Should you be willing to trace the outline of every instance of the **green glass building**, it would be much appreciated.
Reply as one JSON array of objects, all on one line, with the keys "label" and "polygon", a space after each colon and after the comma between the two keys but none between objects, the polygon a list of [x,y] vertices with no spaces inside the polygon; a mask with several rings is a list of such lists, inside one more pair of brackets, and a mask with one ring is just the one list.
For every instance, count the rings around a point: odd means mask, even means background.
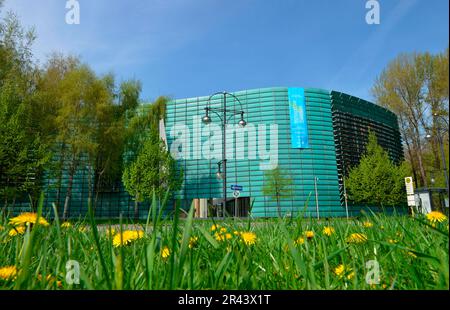
[{"label": "green glass building", "polygon": [[[231,215],[247,216],[249,211],[255,217],[269,217],[278,216],[278,210],[283,214],[297,215],[304,211],[304,216],[336,217],[345,216],[347,209],[350,216],[358,215],[363,207],[349,203],[345,206],[343,176],[348,174],[349,168],[358,163],[365,149],[369,130],[376,132],[379,142],[388,152],[395,162],[401,161],[403,156],[402,145],[396,116],[386,109],[361,99],[338,92],[319,89],[278,87],[238,91],[227,97],[227,110],[243,111],[247,124],[243,129],[236,126],[240,119],[240,114],[235,116],[228,114],[230,127],[226,131],[227,150],[226,161],[227,201],[226,212]],[[224,215],[220,206],[223,199],[223,180],[216,177],[222,157],[221,113],[210,113],[211,122],[208,126],[202,123],[206,107],[220,110],[224,103],[222,94],[216,96],[173,100],[167,103],[166,109],[165,126],[161,126],[160,131],[183,173],[184,180],[182,189],[174,194],[167,211],[173,210],[174,204],[181,202],[183,208],[188,209],[194,202],[197,217]],[[100,188],[96,194],[89,176],[89,163],[86,156],[81,156],[75,174],[70,179],[68,162],[63,164],[59,173],[45,172],[42,182],[44,194],[44,215],[53,216],[52,203],[62,209],[67,192],[71,188],[68,217],[73,218],[83,217],[88,213],[88,197],[95,199],[95,217],[103,218],[134,217],[134,202],[119,179],[111,186]],[[292,180],[291,194],[281,199],[279,210],[276,200],[264,194],[262,189],[267,181],[265,172],[279,166],[286,176]],[[14,214],[30,210],[29,201],[25,196],[7,209]],[[148,202],[139,203],[139,218],[146,218],[149,206]],[[233,199],[233,185],[241,188],[239,198]],[[56,148],[53,160],[55,165],[60,163],[60,153]],[[142,105],[143,114],[149,105]]]},{"label": "green glass building", "polygon": [[[238,100],[231,96],[226,97],[227,110],[245,111],[244,116],[247,125],[243,129],[227,128],[226,180],[227,184],[227,213],[234,214],[237,206],[238,215],[245,216],[249,210],[254,217],[277,217],[278,208],[276,200],[263,194],[263,187],[266,181],[265,172],[277,166],[292,180],[292,193],[280,200],[281,213],[296,215],[303,212],[305,216],[335,217],[346,216],[343,176],[348,174],[349,168],[357,164],[365,149],[369,130],[374,131],[380,144],[389,152],[391,159],[398,163],[403,157],[402,143],[395,114],[384,108],[364,100],[340,92],[309,88],[294,88],[278,87],[239,91],[232,93]],[[222,158],[221,114],[210,113],[211,122],[208,126],[202,123],[206,107],[220,111],[225,97],[220,94],[211,98],[209,96],[175,100],[168,103],[165,123],[168,146],[184,173],[183,188],[175,194],[175,199],[181,200],[185,209],[193,202],[207,211],[196,212],[201,216],[222,215],[220,205],[223,200],[223,180],[216,177],[220,169],[219,164]],[[348,202],[348,215],[357,215],[364,206],[358,206]],[[234,199],[232,185],[242,188],[238,199]],[[228,121],[230,126],[238,123],[241,116],[237,115]]]}]

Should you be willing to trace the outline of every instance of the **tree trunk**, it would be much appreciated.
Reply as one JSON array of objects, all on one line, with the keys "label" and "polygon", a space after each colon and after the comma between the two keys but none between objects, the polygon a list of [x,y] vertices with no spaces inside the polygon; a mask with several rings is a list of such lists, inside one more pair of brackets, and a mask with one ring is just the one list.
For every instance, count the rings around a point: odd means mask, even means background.
[{"label": "tree trunk", "polygon": [[417,147],[418,147],[417,151],[417,155],[419,167],[420,172],[422,180],[422,185],[425,187],[429,186],[428,185],[426,174],[423,162],[422,153],[422,149],[419,136],[418,135],[417,143]]},{"label": "tree trunk", "polygon": [[68,209],[71,197],[73,184],[73,180],[76,168],[76,164],[73,159],[72,164],[69,173],[69,181],[67,190],[64,204],[63,217],[62,217],[64,221],[67,219],[68,211]]},{"label": "tree trunk", "polygon": [[134,210],[134,217],[137,221],[139,215],[138,202],[138,198],[136,195],[135,199]]},{"label": "tree trunk", "polygon": [[58,174],[58,186],[56,198],[56,209],[58,212],[59,215],[60,200],[61,192],[62,179],[64,163],[65,153],[64,151],[65,145],[63,142],[61,146],[61,151],[58,169],[59,169]]},{"label": "tree trunk", "polygon": [[280,198],[278,194],[277,196],[277,207],[278,215],[281,219],[282,216],[280,202]]}]

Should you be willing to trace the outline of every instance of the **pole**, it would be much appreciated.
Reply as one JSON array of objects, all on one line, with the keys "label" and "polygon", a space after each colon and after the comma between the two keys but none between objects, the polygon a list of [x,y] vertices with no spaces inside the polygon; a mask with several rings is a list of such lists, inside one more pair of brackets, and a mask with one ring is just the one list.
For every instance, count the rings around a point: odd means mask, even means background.
[{"label": "pole", "polygon": [[442,159],[443,170],[446,184],[447,197],[449,197],[449,184],[447,168],[444,149],[442,138],[438,129],[438,139],[440,146],[441,155]]},{"label": "pole", "polygon": [[226,109],[226,92],[223,93],[224,98],[223,115],[223,130],[222,149],[223,171],[223,198],[224,196],[223,205],[223,211],[222,209],[223,214],[222,215],[224,219],[225,217],[226,212],[227,190],[227,172],[226,151],[226,126],[227,122]]},{"label": "pole", "polygon": [[348,206],[347,194],[346,190],[345,179],[344,177],[342,178],[343,182],[344,198],[345,203],[346,215],[347,220],[349,219]]},{"label": "pole", "polygon": [[317,179],[319,178],[315,177],[314,178],[315,194],[316,203],[316,207],[317,219],[320,219],[319,210],[318,198],[317,183]]}]

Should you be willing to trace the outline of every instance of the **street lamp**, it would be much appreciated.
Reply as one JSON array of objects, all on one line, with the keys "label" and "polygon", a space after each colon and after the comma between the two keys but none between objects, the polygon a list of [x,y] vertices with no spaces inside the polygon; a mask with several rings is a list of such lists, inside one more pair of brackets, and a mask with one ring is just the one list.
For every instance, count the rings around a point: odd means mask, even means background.
[{"label": "street lamp", "polygon": [[[226,92],[217,92],[209,97],[207,101],[207,106],[203,109],[205,109],[205,114],[202,118],[202,122],[205,124],[209,124],[212,122],[212,118],[210,116],[210,112],[214,113],[218,116],[221,121],[222,129],[222,160],[218,164],[218,171],[216,174],[217,178],[222,180],[223,186],[223,190],[222,215],[225,216],[226,209],[227,193],[226,166],[227,161],[226,156],[226,127],[230,118],[240,114],[240,119],[238,123],[239,127],[245,127],[247,123],[244,118],[244,112],[242,108],[242,104],[238,98],[234,95],[230,93]],[[239,104],[241,109],[239,110],[231,110],[227,109],[227,96],[230,96],[236,100]],[[223,107],[219,108],[211,108],[211,99],[218,95],[222,95],[223,101]],[[227,113],[232,116],[227,117]]]},{"label": "street lamp", "polygon": [[[438,141],[440,149],[442,164],[444,174],[444,178],[446,183],[446,186],[447,196],[449,196],[449,184],[447,168],[445,156],[444,147],[441,132],[441,128],[437,125],[436,132],[436,137]],[[429,132],[426,136],[427,139],[432,139],[433,137]],[[434,112],[436,113],[433,113],[433,117],[435,118],[439,117],[438,113]],[[442,119],[446,122],[446,118]]]}]

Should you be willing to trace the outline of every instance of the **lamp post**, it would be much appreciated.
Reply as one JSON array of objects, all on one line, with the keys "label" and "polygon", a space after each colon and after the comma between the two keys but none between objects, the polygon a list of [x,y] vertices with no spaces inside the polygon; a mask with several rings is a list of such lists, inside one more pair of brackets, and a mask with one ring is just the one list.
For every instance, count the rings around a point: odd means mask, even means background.
[{"label": "lamp post", "polygon": [[[436,137],[438,141],[440,149],[442,164],[445,182],[446,186],[447,195],[449,198],[449,184],[447,168],[445,157],[444,147],[442,138],[441,133],[441,128],[437,125],[436,132]],[[429,139],[433,138],[432,134],[427,134],[425,138]],[[435,118],[439,117],[438,113],[433,113],[433,117]],[[444,121],[446,121],[445,118]]]},{"label": "lamp post", "polygon": [[[244,119],[244,112],[242,108],[242,104],[238,98],[234,95],[230,93],[223,91],[225,92],[218,92],[210,96],[207,101],[207,106],[203,109],[205,109],[205,114],[202,119],[203,124],[209,124],[212,122],[212,118],[210,116],[210,112],[214,113],[218,116],[221,121],[222,129],[222,160],[218,164],[218,168],[217,177],[222,179],[223,198],[222,207],[222,216],[224,217],[226,212],[227,190],[227,172],[226,143],[226,127],[230,118],[240,114],[240,119],[238,123],[239,127],[245,127],[247,123]],[[241,110],[232,109],[227,109],[227,96],[229,96],[236,100],[240,104]],[[222,95],[223,101],[223,106],[220,108],[211,108],[211,99],[218,95]],[[229,113],[229,118],[227,118],[227,113]]]}]

